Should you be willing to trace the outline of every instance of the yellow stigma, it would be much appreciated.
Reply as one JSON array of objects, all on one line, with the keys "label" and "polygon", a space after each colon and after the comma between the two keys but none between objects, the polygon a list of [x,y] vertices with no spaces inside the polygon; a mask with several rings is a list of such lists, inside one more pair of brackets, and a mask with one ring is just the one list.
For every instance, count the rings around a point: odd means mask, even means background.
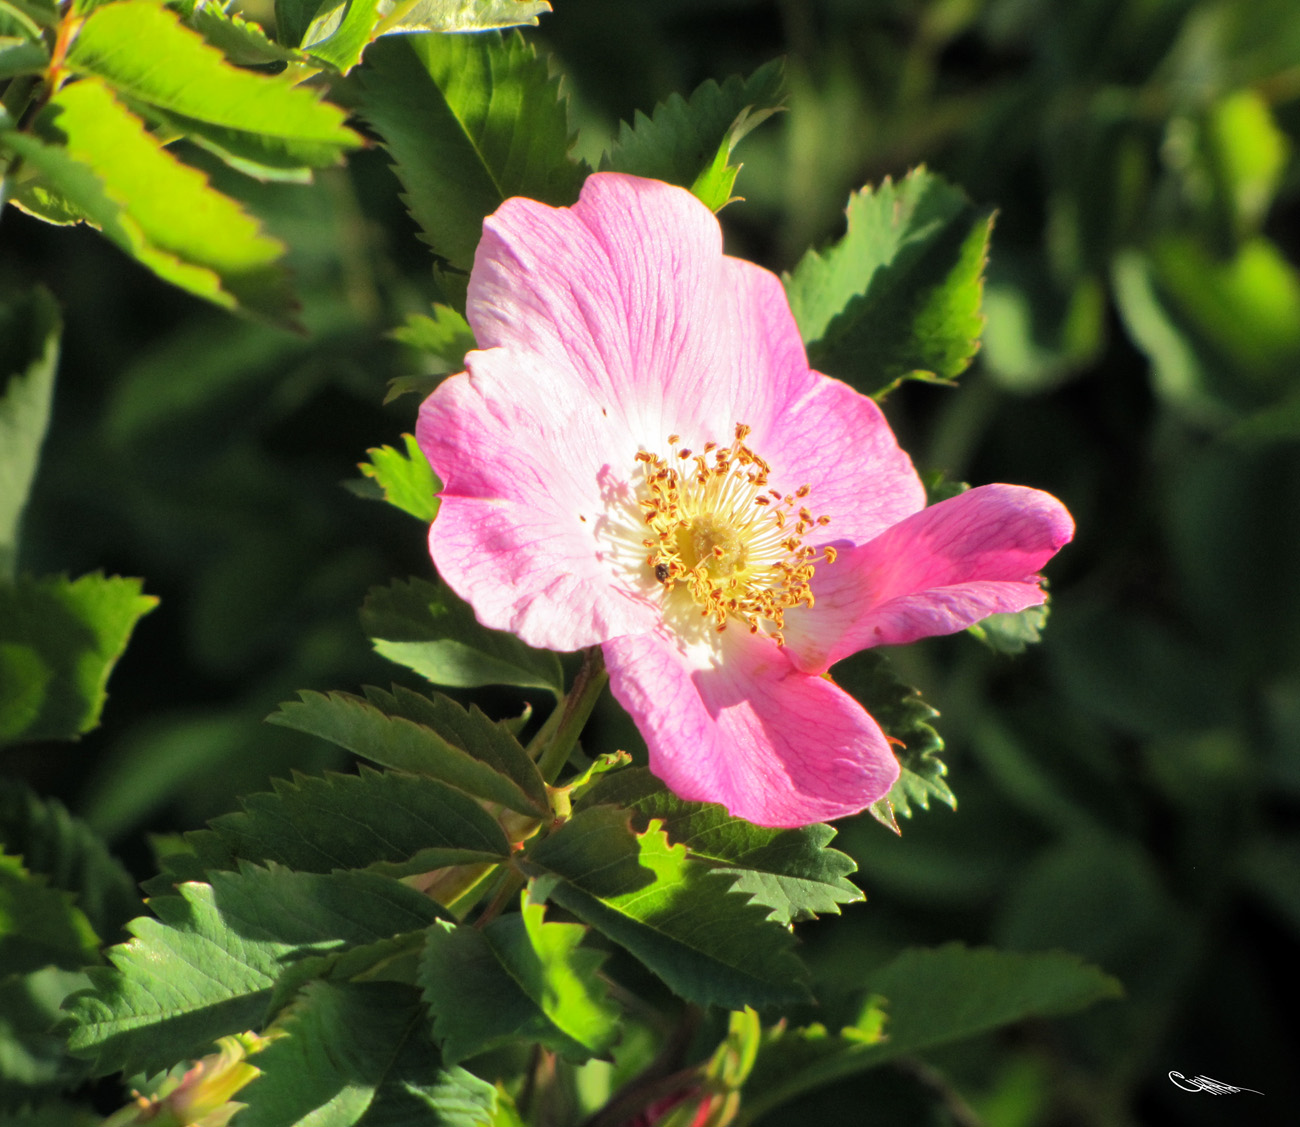
[{"label": "yellow stigma", "polygon": [[679,582],[720,632],[734,616],[754,634],[765,628],[781,645],[785,611],[795,606],[814,604],[810,585],[816,562],[835,560],[834,548],[817,549],[804,545],[803,538],[811,529],[829,524],[829,517],[814,517],[804,502],[810,490],[806,484],[786,496],[768,486],[769,465],[744,443],[751,428],[738,423],[733,443],[727,448],[708,442],[700,453],[678,448],[679,436],[669,435],[669,458],[646,452],[637,454],[646,475],[640,503],[650,535],[641,542],[648,551],[644,561],[657,580],[671,590]]}]

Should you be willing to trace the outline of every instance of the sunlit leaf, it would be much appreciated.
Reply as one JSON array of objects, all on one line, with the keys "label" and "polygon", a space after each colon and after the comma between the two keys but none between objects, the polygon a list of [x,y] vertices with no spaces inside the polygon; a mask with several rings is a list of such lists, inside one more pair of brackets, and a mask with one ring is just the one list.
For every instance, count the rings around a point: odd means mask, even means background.
[{"label": "sunlit leaf", "polygon": [[443,1046],[444,1059],[452,1063],[511,1041],[538,1042],[578,1062],[607,1050],[618,1036],[618,1010],[607,1001],[605,988],[594,973],[605,958],[602,953],[579,946],[588,929],[576,924],[544,921],[544,905],[529,902],[525,896],[521,913],[496,918],[484,927],[444,924],[431,927],[420,973],[420,983],[434,1015],[434,1034]]},{"label": "sunlit leaf", "polygon": [[733,889],[748,894],[771,911],[782,923],[826,913],[839,914],[839,905],[863,900],[862,892],[846,878],[857,868],[850,857],[828,846],[836,831],[823,824],[794,829],[769,829],[729,816],[722,806],[680,800],[645,768],[630,768],[605,776],[581,795],[575,810],[604,803],[632,809],[634,827],[644,832],[652,819],[659,821],[671,842],[684,844],[692,858],[710,862],[734,877]]},{"label": "sunlit leaf", "polygon": [[658,179],[690,189],[715,212],[729,202],[739,165],[730,163],[731,154],[738,141],[779,108],[782,94],[782,62],[778,59],[759,68],[747,80],[734,75],[721,86],[710,79],[695,90],[688,100],[676,94],[656,107],[651,118],[638,112],[632,124],[623,123],[616,141],[601,163],[601,168]]},{"label": "sunlit leaf", "polygon": [[405,453],[387,445],[367,450],[371,461],[358,465],[364,477],[379,488],[383,500],[427,525],[437,516],[438,502],[437,494],[442,489],[427,459],[412,435],[403,435]]},{"label": "sunlit leaf", "polygon": [[552,899],[635,955],[679,995],[698,1004],[738,1008],[807,1000],[806,973],[791,949],[794,939],[783,925],[768,918],[768,910],[731,889],[732,878],[689,858],[685,845],[672,845],[657,822],[641,835],[631,829],[627,812],[605,805],[584,810],[529,850],[524,866],[539,879],[537,894]]},{"label": "sunlit leaf", "polygon": [[809,250],[784,283],[813,367],[846,380],[866,394],[880,397],[906,378],[951,381],[968,366],[976,350],[983,325],[980,306],[992,215],[975,208],[959,190],[921,167],[896,184],[888,178],[878,187],[853,194],[847,207],[847,234],[825,251]]},{"label": "sunlit leaf", "polygon": [[148,0],[123,0],[95,9],[81,26],[68,52],[67,65],[77,73],[97,76],[113,87],[119,97],[156,109],[190,133],[211,137],[216,144],[250,160],[276,168],[317,167],[335,163],[346,149],[360,145],[360,138],[344,126],[344,111],[320,100],[320,91],[294,84],[292,76],[271,76],[233,67],[195,31],[183,25],[178,14]]},{"label": "sunlit leaf", "polygon": [[19,577],[13,585],[0,583],[0,744],[22,740],[74,738],[96,726],[105,701],[107,679],[138,619],[154,607],[158,600],[142,594],[140,581],[92,574],[71,582],[65,578],[34,579]]}]

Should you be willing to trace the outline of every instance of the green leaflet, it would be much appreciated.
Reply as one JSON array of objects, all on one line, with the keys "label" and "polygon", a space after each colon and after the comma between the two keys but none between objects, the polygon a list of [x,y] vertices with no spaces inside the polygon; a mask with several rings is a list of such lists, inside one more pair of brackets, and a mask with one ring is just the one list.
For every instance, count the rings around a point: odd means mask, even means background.
[{"label": "green leaflet", "polygon": [[364,480],[356,484],[363,487],[373,484],[379,490],[380,498],[424,523],[430,523],[437,516],[438,502],[437,494],[442,487],[412,435],[402,435],[406,453],[389,446],[367,449],[371,462],[358,464]]},{"label": "green leaflet", "polygon": [[729,163],[734,146],[749,132],[778,109],[782,98],[782,60],[774,60],[755,71],[747,80],[734,75],[721,86],[710,79],[695,90],[688,101],[676,94],[656,107],[651,118],[639,112],[631,125],[622,122],[617,140],[601,160],[601,169],[623,172],[670,182],[690,189],[715,212],[731,200],[731,191],[740,166]]},{"label": "green leaflet", "polygon": [[12,577],[16,569],[19,524],[35,474],[48,423],[62,325],[55,302],[44,289],[36,289],[26,298],[0,306],[0,378],[5,382],[0,395],[0,582]]},{"label": "green leaflet", "polygon": [[[72,991],[85,988],[87,981],[84,974],[46,966],[30,973],[0,976],[0,1100],[0,1127],[11,1127],[16,1122],[4,1114],[8,1110],[37,1103],[45,1094],[73,1089],[87,1076],[85,1063],[68,1058],[62,1037],[52,1031],[60,1016],[60,1004]],[[69,1116],[52,1120],[53,1127],[65,1127],[78,1121]]]},{"label": "green leaflet", "polygon": [[358,775],[297,776],[294,781],[272,780],[274,791],[241,798],[242,812],[221,816],[210,823],[210,830],[187,835],[203,865],[233,869],[240,862],[276,862],[298,871],[326,873],[336,869],[372,868],[394,877],[452,865],[505,860],[510,848],[499,826],[476,801],[436,780],[399,773],[380,773],[362,766]]},{"label": "green leaflet", "polygon": [[394,169],[404,188],[407,206],[435,254],[455,271],[469,272],[484,219],[509,196],[520,195],[556,205],[574,202],[583,172],[567,155],[572,139],[557,82],[549,76],[548,66],[520,36],[396,36],[374,45],[367,55],[361,111],[377,130],[394,161]]},{"label": "green leaflet", "polygon": [[[908,950],[890,963],[863,976],[868,998],[856,1023],[833,1035],[820,1026],[771,1033],[743,1090],[741,1125],[753,1124],[774,1107],[812,1089],[902,1056],[968,1038],[1032,1016],[1043,1017],[1072,1013],[1103,999],[1121,997],[1122,989],[1116,980],[1068,953],[1023,954],[986,949],[971,950],[955,942],[938,948]],[[885,1012],[884,1037],[880,1037],[881,1005]]]},{"label": "green leaflet", "polygon": [[713,864],[734,878],[733,890],[749,894],[758,903],[772,910],[772,918],[784,923],[811,918],[821,913],[839,914],[839,904],[861,901],[864,894],[846,878],[857,868],[849,856],[828,847],[836,831],[825,824],[782,830],[759,827],[727,814],[722,806],[680,800],[645,768],[628,768],[603,777],[574,804],[577,810],[604,803],[632,809],[635,827],[643,832],[653,819],[660,822],[670,841],[685,845],[692,858]]},{"label": "green leaflet", "polygon": [[847,234],[824,252],[810,250],[783,281],[813,367],[848,381],[865,394],[881,397],[907,377],[949,382],[971,363],[984,323],[980,311],[985,263],[993,216],[974,207],[961,192],[921,167],[896,184],[887,178],[877,189],[865,189],[849,198]]},{"label": "green leaflet", "polygon": [[443,1058],[452,1063],[510,1041],[539,1042],[572,1060],[582,1061],[608,1050],[618,1037],[618,1010],[607,1000],[605,986],[595,975],[605,955],[579,946],[588,929],[576,924],[544,922],[544,905],[530,902],[524,893],[520,913],[497,918],[483,928],[445,923],[431,927],[418,979],[434,1016],[434,1035],[443,1046]]},{"label": "green leaflet", "polygon": [[87,17],[68,53],[68,67],[80,74],[97,76],[113,87],[120,97],[159,110],[201,136],[211,131],[215,140],[228,146],[249,145],[266,160],[281,167],[320,167],[337,162],[344,150],[360,145],[360,138],[344,126],[344,111],[320,100],[318,91],[294,85],[292,77],[269,76],[233,67],[195,31],[185,27],[176,13],[147,0],[123,0],[96,9]]},{"label": "green leaflet", "polygon": [[922,699],[919,692],[901,681],[884,655],[875,649],[854,655],[835,667],[835,680],[862,704],[889,737],[901,743],[893,748],[900,761],[901,775],[888,794],[868,808],[870,813],[888,828],[900,833],[896,815],[911,817],[912,803],[927,811],[931,799],[936,798],[955,810],[957,799],[944,780],[948,769],[939,757],[944,747],[943,741],[930,723],[939,713]]},{"label": "green leaflet", "polygon": [[732,879],[689,857],[684,846],[671,844],[658,822],[640,835],[630,829],[628,812],[609,806],[595,806],[582,811],[531,849],[522,865],[538,879],[535,893],[552,899],[630,951],[682,997],[699,1004],[737,1009],[808,1000],[804,968],[791,949],[794,940],[786,928],[768,918],[767,910],[730,889]]},{"label": "green leaflet", "polygon": [[139,913],[141,905],[131,876],[83,821],[73,816],[54,798],[41,798],[21,783],[0,779],[0,849],[21,856],[28,871],[46,876],[53,887],[75,894],[77,903],[100,938],[109,939],[133,916]]},{"label": "green leaflet", "polygon": [[59,577],[35,580],[21,576],[14,584],[0,584],[0,746],[8,742],[75,738],[96,726],[106,698],[106,682],[137,620],[156,605],[157,599],[141,594],[141,581],[91,574],[74,581]]},{"label": "green leaflet", "polygon": [[4,134],[5,141],[53,190],[119,246],[168,281],[227,308],[243,307],[275,321],[288,321],[293,307],[284,274],[276,264],[282,250],[236,202],[212,189],[203,174],[177,161],[116,98],[109,87],[98,79],[86,79],[64,87],[37,120],[37,131],[54,144],[44,144],[28,135]]},{"label": "green leaflet", "polygon": [[0,965],[6,972],[23,974],[51,965],[74,970],[96,960],[98,952],[98,942],[91,925],[79,908],[74,905],[72,893],[49,887],[48,877],[27,871],[20,858],[0,853]]},{"label": "green leaflet", "polygon": [[384,983],[339,985],[317,982],[308,986],[281,1025],[285,1034],[255,1056],[260,1075],[239,1094],[248,1107],[239,1116],[242,1127],[289,1127],[308,1123],[325,1127],[392,1127],[407,1124],[435,1127],[481,1127],[494,1122],[500,1096],[494,1086],[457,1067],[445,1068],[429,1038],[427,1017],[416,992],[406,986]]},{"label": "green leaflet", "polygon": [[138,918],[129,927],[136,938],[108,952],[114,969],[91,968],[92,990],[76,996],[68,1005],[68,1045],[75,1054],[95,1060],[97,1072],[155,1070],[203,1053],[217,1037],[260,1027],[274,987],[296,960],[366,944],[428,926],[442,914],[429,898],[391,879],[361,872],[339,872],[326,875],[295,873],[282,869],[245,868],[241,873],[214,873],[210,884],[183,883],[177,896],[163,896],[150,901],[158,918]]},{"label": "green leaflet", "polygon": [[470,607],[445,587],[417,579],[395,581],[387,587],[371,589],[361,611],[362,629],[372,638],[376,651],[390,660],[414,670],[435,684],[464,688],[495,684],[547,690],[558,698],[563,692],[563,673],[558,659],[553,652],[531,649],[511,634],[480,627]]},{"label": "green leaflet", "polygon": [[[300,693],[301,701],[284,703],[269,721],[319,736],[383,766],[437,778],[475,797],[500,804],[519,813],[541,818],[550,810],[544,787],[535,767],[513,736],[488,720],[478,709],[467,713],[445,697],[432,702],[406,690],[393,696],[371,689],[369,701],[344,693]],[[489,824],[496,824],[490,815],[481,811]]]}]

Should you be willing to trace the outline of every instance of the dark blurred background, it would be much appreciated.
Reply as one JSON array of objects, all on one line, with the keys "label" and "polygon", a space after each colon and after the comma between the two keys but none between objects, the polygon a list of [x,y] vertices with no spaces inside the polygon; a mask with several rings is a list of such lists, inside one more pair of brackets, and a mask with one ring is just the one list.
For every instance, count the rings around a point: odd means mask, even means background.
[{"label": "dark blurred background", "polygon": [[[857,858],[870,903],[801,930],[818,977],[839,985],[902,945],[959,939],[1027,950],[1068,948],[1121,978],[1128,995],[1066,1023],[1021,1028],[934,1059],[965,1103],[912,1116],[926,1077],[877,1072],[772,1115],[769,1122],[960,1123],[969,1111],[991,1126],[1290,1124],[1300,1120],[1296,964],[1300,906],[1300,284],[1300,7],[1290,0],[683,0],[560,0],[535,35],[567,77],[579,154],[595,162],[618,122],[668,96],[785,55],[789,107],[741,143],[740,202],[722,212],[731,251],[780,270],[841,232],[848,192],[924,162],[999,212],[988,273],[984,348],[957,390],[915,383],[893,394],[886,410],[918,465],[964,481],[1032,484],[1057,494],[1077,517],[1079,537],[1049,568],[1054,603],[1044,641],[1013,659],[964,636],[929,641],[892,656],[938,710],[959,811],[918,812],[897,840],[868,817],[841,825],[840,845]],[[27,519],[22,566],[36,572],[139,574],[162,605],[142,622],[112,681],[103,726],[79,743],[9,751],[7,769],[66,801],[107,836],[142,877],[151,869],[146,834],[195,828],[274,776],[335,764],[332,750],[261,719],[295,690],[390,682],[398,672],[370,653],[355,614],[369,586],[430,570],[419,524],[341,489],[368,447],[393,442],[414,424],[415,397],[380,406],[388,381],[427,362],[384,335],[433,295],[427,251],[402,210],[382,151],[372,149],[308,187],[253,184],[212,166],[212,175],[288,242],[308,333],[298,336],[234,319],[162,284],[87,230],[46,228],[11,210],[4,214],[0,285],[45,282],[63,305],[67,326],[54,419]],[[1218,1097],[1177,1090],[1170,1069],[1265,1092]]]}]

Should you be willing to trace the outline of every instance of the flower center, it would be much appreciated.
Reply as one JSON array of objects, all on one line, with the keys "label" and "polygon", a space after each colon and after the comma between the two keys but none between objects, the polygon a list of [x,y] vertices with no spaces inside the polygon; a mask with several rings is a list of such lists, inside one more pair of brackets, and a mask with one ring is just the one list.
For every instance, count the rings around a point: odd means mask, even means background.
[{"label": "flower center", "polygon": [[806,484],[785,495],[768,485],[770,466],[744,443],[751,428],[738,423],[733,443],[727,448],[708,442],[700,453],[678,447],[679,435],[669,436],[670,458],[642,451],[636,456],[645,468],[645,487],[639,500],[650,535],[643,540],[646,567],[671,591],[679,582],[720,632],[732,617],[742,621],[753,634],[764,629],[782,645],[783,615],[791,607],[814,604],[810,585],[816,562],[835,560],[835,548],[810,548],[802,540],[813,528],[829,524],[828,516],[814,517],[804,502],[811,489]]}]

